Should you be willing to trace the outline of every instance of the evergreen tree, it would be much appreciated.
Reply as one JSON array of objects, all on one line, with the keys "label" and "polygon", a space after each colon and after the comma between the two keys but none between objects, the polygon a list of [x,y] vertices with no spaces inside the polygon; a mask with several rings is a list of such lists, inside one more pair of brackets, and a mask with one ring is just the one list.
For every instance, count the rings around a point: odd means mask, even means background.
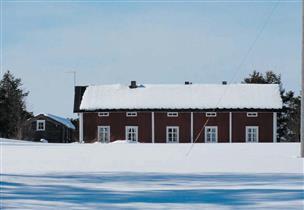
[{"label": "evergreen tree", "polygon": [[300,96],[295,97],[293,92],[289,90],[285,95],[283,100],[285,100],[286,108],[286,112],[283,113],[285,118],[286,118],[285,123],[286,130],[284,138],[280,140],[285,141],[292,142],[296,141],[300,141],[300,105],[301,101]]},{"label": "evergreen tree", "polygon": [[21,87],[22,86],[21,79],[16,78],[12,75],[10,71],[7,71],[3,76],[2,80],[0,82],[0,136],[7,138],[21,138],[21,130],[23,123],[27,118],[31,116],[31,113],[27,112],[25,104],[25,98],[29,93],[24,91]]},{"label": "evergreen tree", "polygon": [[278,141],[299,141],[300,129],[300,98],[294,96],[294,92],[290,91],[286,92],[281,81],[281,75],[277,75],[272,71],[268,71],[264,74],[256,71],[252,71],[254,72],[248,76],[250,77],[244,79],[243,83],[248,83],[271,84],[278,84],[280,88],[280,92],[283,104],[282,111],[278,113]]}]

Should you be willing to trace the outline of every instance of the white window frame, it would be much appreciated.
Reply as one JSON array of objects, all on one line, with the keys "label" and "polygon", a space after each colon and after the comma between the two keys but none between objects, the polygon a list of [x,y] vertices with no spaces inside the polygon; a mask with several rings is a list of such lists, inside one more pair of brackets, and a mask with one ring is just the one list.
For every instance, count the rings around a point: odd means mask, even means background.
[{"label": "white window frame", "polygon": [[[166,129],[166,142],[169,143],[179,143],[179,126],[167,126]],[[176,129],[177,134],[176,135],[176,141],[169,141],[169,129]]]},{"label": "white window frame", "polygon": [[217,117],[217,113],[215,112],[206,112],[205,116],[206,114],[206,117]]},{"label": "white window frame", "polygon": [[[251,143],[258,143],[259,141],[259,126],[246,126],[246,142]],[[256,141],[249,141],[249,134],[248,136],[249,132],[249,129],[256,129]]]},{"label": "white window frame", "polygon": [[126,115],[128,117],[137,117],[137,112],[127,112]]},{"label": "white window frame", "polygon": [[101,117],[108,117],[109,116],[109,112],[98,112],[98,116]]},{"label": "white window frame", "polygon": [[258,117],[258,113],[256,112],[247,112],[247,117]]},{"label": "white window frame", "polygon": [[[37,120],[36,123],[36,131],[45,131],[45,127],[46,123],[45,120]],[[42,123],[43,127],[44,128],[39,128],[39,123]]]},{"label": "white window frame", "polygon": [[[205,126],[205,133],[204,131],[205,135],[204,134],[205,139],[204,139],[205,141],[203,142],[208,143],[217,143],[218,141],[218,126]],[[215,141],[207,141],[208,132],[206,131],[209,129],[215,129]]]},{"label": "white window frame", "polygon": [[167,117],[178,117],[178,112],[167,112]]},{"label": "white window frame", "polygon": [[[98,142],[105,143],[109,143],[110,141],[110,134],[111,134],[110,130],[110,126],[98,126],[97,133],[98,138]],[[107,129],[108,130],[107,137],[108,140],[107,141],[103,140],[100,139],[100,129]]]},{"label": "white window frame", "polygon": [[[125,129],[125,138],[127,141],[134,142],[138,142],[138,126],[126,126]],[[129,129],[135,129],[135,141],[131,140],[128,139],[129,133]]]}]

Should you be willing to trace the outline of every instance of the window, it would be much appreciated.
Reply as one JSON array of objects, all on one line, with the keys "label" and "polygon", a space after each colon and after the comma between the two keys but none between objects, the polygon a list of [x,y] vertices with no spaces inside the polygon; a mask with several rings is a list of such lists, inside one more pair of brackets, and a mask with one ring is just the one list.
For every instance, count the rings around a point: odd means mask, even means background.
[{"label": "window", "polygon": [[106,143],[110,142],[110,126],[98,126],[98,141],[104,143]]},{"label": "window", "polygon": [[216,143],[218,140],[218,131],[217,126],[206,126],[205,129],[205,142],[208,143]]},{"label": "window", "polygon": [[217,113],[215,112],[206,112],[206,117],[216,117],[217,115]]},{"label": "window", "polygon": [[256,112],[247,112],[247,117],[257,117],[258,115],[258,113]]},{"label": "window", "polygon": [[137,112],[127,112],[126,115],[128,117],[136,117],[137,116]]},{"label": "window", "polygon": [[138,140],[138,126],[126,126],[126,140],[133,142],[137,142]]},{"label": "window", "polygon": [[258,138],[259,134],[258,130],[258,126],[246,126],[246,142],[258,142]]},{"label": "window", "polygon": [[177,126],[168,126],[167,129],[167,143],[178,143],[179,141],[179,127]]},{"label": "window", "polygon": [[100,112],[99,111],[98,116],[103,117],[108,117],[109,116],[109,112]]},{"label": "window", "polygon": [[167,112],[167,117],[178,117],[178,112]]},{"label": "window", "polygon": [[44,131],[45,129],[45,120],[37,120],[36,125],[36,130],[39,131]]}]

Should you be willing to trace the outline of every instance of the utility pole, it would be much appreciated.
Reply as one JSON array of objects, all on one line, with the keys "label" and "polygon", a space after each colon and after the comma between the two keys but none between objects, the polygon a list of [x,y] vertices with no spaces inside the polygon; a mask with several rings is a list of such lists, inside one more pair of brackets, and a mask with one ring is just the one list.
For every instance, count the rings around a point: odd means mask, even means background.
[{"label": "utility pole", "polygon": [[302,71],[301,80],[301,121],[301,135],[300,133],[301,139],[301,158],[304,158],[304,0],[302,0],[302,52],[301,59],[302,57],[301,64]]}]

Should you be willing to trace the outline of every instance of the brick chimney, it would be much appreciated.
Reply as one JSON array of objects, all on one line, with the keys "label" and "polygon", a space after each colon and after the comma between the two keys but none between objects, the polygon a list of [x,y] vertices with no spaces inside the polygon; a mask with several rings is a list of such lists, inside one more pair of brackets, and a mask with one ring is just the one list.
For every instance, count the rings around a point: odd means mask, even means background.
[{"label": "brick chimney", "polygon": [[129,87],[129,88],[133,89],[138,87],[137,86],[136,81],[131,81],[131,83]]}]

